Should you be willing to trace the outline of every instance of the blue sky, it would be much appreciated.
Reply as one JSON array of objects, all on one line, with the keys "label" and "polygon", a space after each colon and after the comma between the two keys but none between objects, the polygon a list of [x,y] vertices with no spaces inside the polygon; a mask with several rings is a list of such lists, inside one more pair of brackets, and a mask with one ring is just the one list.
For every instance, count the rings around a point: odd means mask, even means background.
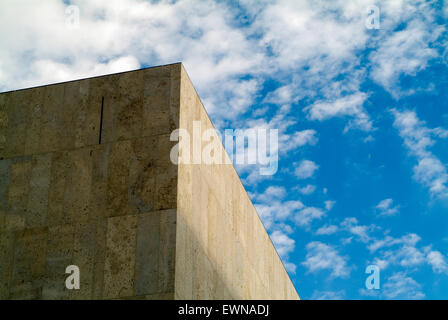
[{"label": "blue sky", "polygon": [[[448,2],[408,0],[372,1],[363,0],[299,1],[244,0],[238,1],[148,1],[128,0],[68,1],[46,0],[41,3],[15,0],[0,3],[0,27],[8,31],[0,41],[0,91],[25,87],[182,61],[217,128],[270,128],[279,130],[279,171],[273,176],[260,176],[256,166],[239,166],[238,171],[300,294],[305,299],[448,299],[448,40],[447,34]],[[367,290],[365,269],[370,263],[381,267],[380,290]],[[366,28],[367,8],[376,4],[380,15],[380,29]],[[65,11],[69,4],[79,7],[79,24],[67,19],[71,13]]]}]

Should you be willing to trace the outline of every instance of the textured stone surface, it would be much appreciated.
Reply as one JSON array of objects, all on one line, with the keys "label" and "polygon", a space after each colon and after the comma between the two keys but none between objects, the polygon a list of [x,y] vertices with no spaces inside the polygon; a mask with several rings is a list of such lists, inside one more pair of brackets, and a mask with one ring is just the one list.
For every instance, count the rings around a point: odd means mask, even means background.
[{"label": "textured stone surface", "polygon": [[[192,130],[192,121],[199,120],[204,129],[213,127],[182,65],[170,65],[10,92],[0,94],[0,299],[297,299],[297,294],[253,206],[232,165],[172,165],[169,152],[175,143],[170,141],[170,133],[177,128]],[[65,289],[65,267],[77,264],[81,273],[81,287],[78,291]],[[101,142],[100,137],[101,108],[103,104]]]},{"label": "textured stone surface", "polygon": [[[178,210],[176,256],[176,299],[219,299],[223,298],[246,299],[297,299],[298,295],[287,274],[265,230],[263,225],[236,172],[231,164],[209,165],[205,164],[191,165],[180,164],[178,178]],[[202,130],[214,128],[184,69],[181,68],[181,98],[180,127],[192,132],[193,121],[200,121]],[[230,162],[223,147],[219,144],[222,149],[222,155]],[[191,150],[194,145],[191,140]]]}]

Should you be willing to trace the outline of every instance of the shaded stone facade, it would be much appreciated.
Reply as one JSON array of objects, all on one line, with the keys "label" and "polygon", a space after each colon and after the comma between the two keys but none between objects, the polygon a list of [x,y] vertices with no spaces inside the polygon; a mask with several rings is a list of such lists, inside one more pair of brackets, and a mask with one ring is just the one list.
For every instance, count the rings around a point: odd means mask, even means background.
[{"label": "shaded stone facade", "polygon": [[[232,165],[174,165],[170,160],[170,152],[175,143],[170,141],[170,133],[177,128],[191,129],[192,121],[200,121],[204,129],[213,127],[182,65],[175,64],[4,93],[0,94],[0,299],[298,299],[297,294],[253,206]],[[80,290],[68,290],[65,286],[65,267],[76,264],[80,270]]]}]

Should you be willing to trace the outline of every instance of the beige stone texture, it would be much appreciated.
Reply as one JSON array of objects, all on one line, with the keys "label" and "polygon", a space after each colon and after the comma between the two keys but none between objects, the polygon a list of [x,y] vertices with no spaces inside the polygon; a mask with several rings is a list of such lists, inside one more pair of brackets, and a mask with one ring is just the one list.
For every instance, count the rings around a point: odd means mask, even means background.
[{"label": "beige stone texture", "polygon": [[[200,121],[203,129],[214,128],[182,65],[169,65],[9,92],[0,94],[0,299],[299,299],[298,295],[232,164],[214,164],[176,165],[170,162],[170,153],[176,142],[169,141],[171,132],[179,127],[191,131],[194,120]],[[80,268],[80,290],[67,290],[65,268],[74,264]],[[226,161],[230,162],[216,133],[213,137]]]}]

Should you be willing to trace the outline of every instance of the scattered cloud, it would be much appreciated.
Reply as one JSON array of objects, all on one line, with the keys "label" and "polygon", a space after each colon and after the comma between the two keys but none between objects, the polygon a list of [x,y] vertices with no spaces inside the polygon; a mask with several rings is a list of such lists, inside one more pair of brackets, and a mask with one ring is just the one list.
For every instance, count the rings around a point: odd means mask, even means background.
[{"label": "scattered cloud", "polygon": [[362,242],[366,242],[370,241],[371,237],[369,236],[369,232],[373,230],[376,226],[371,226],[359,225],[357,219],[353,217],[349,218],[345,218],[343,222],[341,224],[341,228],[356,236]]},{"label": "scattered cloud", "polygon": [[426,260],[427,258],[427,261],[431,266],[434,272],[439,273],[443,273],[448,274],[448,264],[447,259],[441,252],[437,251],[430,251],[427,255]]},{"label": "scattered cloud", "polygon": [[394,125],[399,131],[400,136],[404,139],[404,143],[411,154],[417,158],[418,164],[413,168],[414,172],[414,179],[428,188],[433,197],[448,197],[448,174],[446,169],[442,162],[428,149],[435,144],[433,137],[434,135],[441,136],[445,136],[445,130],[439,128],[431,129],[426,127],[425,123],[419,119],[414,111],[399,111],[393,108],[391,111],[395,118]]},{"label": "scattered cloud", "polygon": [[368,247],[372,254],[378,250],[380,251],[372,262],[377,265],[383,270],[393,265],[408,268],[412,268],[420,266],[424,264],[430,265],[435,273],[443,273],[448,274],[448,267],[447,258],[439,251],[431,249],[431,246],[417,248],[417,245],[421,239],[417,234],[408,234],[399,238],[395,238],[388,236],[381,240],[374,240]]},{"label": "scattered cloud", "polygon": [[337,201],[328,200],[323,203],[325,203],[325,207],[327,211],[330,211],[334,206],[336,202]]},{"label": "scattered cloud", "polygon": [[306,259],[302,264],[307,268],[309,272],[313,273],[325,270],[329,271],[331,277],[347,277],[350,273],[350,269],[347,265],[348,257],[339,255],[339,253],[333,246],[322,243],[322,242],[315,241],[307,244],[306,249],[307,250]]},{"label": "scattered cloud", "polygon": [[313,193],[316,189],[317,188],[313,185],[307,185],[307,186],[300,188],[299,187],[299,192],[304,195],[309,195]]},{"label": "scattered cloud", "polygon": [[320,219],[326,214],[325,211],[319,208],[313,207],[307,207],[302,209],[294,215],[294,220],[298,226],[304,227],[308,228],[313,220]]},{"label": "scattered cloud", "polygon": [[389,261],[386,259],[382,259],[375,257],[374,262],[373,260],[373,265],[379,266],[380,270],[385,270],[389,265]]},{"label": "scattered cloud", "polygon": [[282,134],[279,138],[279,151],[284,154],[290,151],[294,151],[301,147],[308,145],[314,146],[318,140],[317,135],[315,130],[304,130],[302,131],[298,131],[291,134]]},{"label": "scattered cloud", "polygon": [[[382,2],[381,9],[389,14],[382,17],[382,27],[386,31],[378,35],[365,28],[365,9],[370,3],[361,0],[353,2],[335,1],[330,3],[316,0],[292,1],[257,1],[245,0],[236,8],[224,2],[208,0],[150,1],[127,0],[93,1],[76,0],[69,2],[80,8],[80,25],[76,28],[68,28],[65,10],[69,3],[63,0],[47,1],[45,5],[19,0],[3,4],[0,12],[0,28],[16,32],[4,35],[0,52],[0,91],[132,69],[146,66],[183,61],[201,96],[209,113],[214,114],[219,122],[226,120],[237,121],[238,117],[255,105],[265,78],[273,78],[280,84],[262,99],[261,110],[267,102],[279,106],[293,104],[305,97],[319,98],[307,109],[309,118],[320,120],[342,116],[347,117],[349,121],[347,128],[355,127],[368,131],[372,129],[370,117],[362,106],[368,94],[360,90],[362,82],[369,76],[391,91],[401,75],[414,74],[426,67],[428,62],[437,56],[437,40],[445,29],[442,25],[437,25],[435,11],[424,1],[397,2],[392,0]],[[379,46],[368,58],[367,67],[360,68],[361,52],[375,44]],[[404,23],[405,27],[401,31],[391,32]],[[245,25],[241,24],[243,14]]]},{"label": "scattered cloud", "polygon": [[421,251],[415,247],[411,246],[404,246],[399,249],[400,250],[395,251],[391,257],[391,260],[398,262],[398,264],[404,267],[411,267],[421,265],[425,260],[424,254]]},{"label": "scattered cloud", "polygon": [[291,139],[290,143],[292,143],[296,148],[299,147],[309,144],[310,145],[314,145],[316,144],[318,140],[316,136],[316,131],[314,130],[302,130],[304,131],[299,131],[294,133],[291,137]]},{"label": "scattered cloud", "polygon": [[[265,141],[266,145],[269,145],[269,154],[277,154],[281,157],[287,157],[289,153],[293,153],[307,146],[313,146],[317,144],[318,140],[317,131],[310,129],[292,131],[291,127],[297,124],[297,120],[288,115],[289,111],[288,107],[284,108],[280,108],[274,116],[268,120],[264,118],[252,119],[242,119],[239,121],[234,121],[233,124],[237,127],[254,130],[264,129],[265,130],[278,130],[278,146],[271,146],[269,141]],[[243,174],[249,172],[249,174],[244,180],[250,184],[254,184],[263,180],[273,178],[269,176],[258,175],[259,169],[252,165],[237,165],[238,172]],[[257,155],[257,144],[249,146],[248,154]],[[257,139],[261,139],[259,135]]]},{"label": "scattered cloud", "polygon": [[278,230],[276,230],[270,235],[273,242],[277,250],[277,251],[281,257],[288,257],[289,253],[293,251],[295,246],[295,241],[286,234],[285,233]]},{"label": "scattered cloud", "polygon": [[393,206],[393,199],[389,198],[387,199],[385,199],[379,202],[376,207],[378,215],[383,216],[392,216],[398,214],[399,210],[399,206]]},{"label": "scattered cloud", "polygon": [[397,98],[404,94],[412,94],[414,91],[403,92],[400,87],[400,77],[404,75],[414,75],[428,66],[428,62],[432,59],[438,57],[437,49],[433,47],[433,42],[437,40],[444,28],[434,24],[435,17],[426,3],[422,1],[415,1],[417,4],[414,17],[411,16],[409,20],[404,20],[405,28],[390,34],[385,38],[378,42],[378,49],[372,52],[370,56],[372,63],[371,77],[389,91],[393,96]]},{"label": "scattered cloud", "polygon": [[312,300],[343,300],[345,297],[345,292],[344,290],[340,290],[338,291],[314,291],[312,296],[311,299]]},{"label": "scattered cloud", "polygon": [[296,212],[305,207],[301,201],[288,201],[282,202],[278,200],[273,201],[268,203],[260,203],[256,202],[255,206],[265,226],[268,230],[273,228],[277,223],[284,221],[289,217],[293,217]]},{"label": "scattered cloud", "polygon": [[359,290],[359,294],[362,296],[373,297],[378,297],[380,294],[380,290],[371,289],[362,288]]},{"label": "scattered cloud", "polygon": [[416,300],[425,298],[425,294],[421,291],[422,289],[421,285],[414,280],[403,272],[397,272],[388,278],[383,286],[382,292],[384,296],[388,299],[393,299]]},{"label": "scattered cloud", "polygon": [[399,238],[394,238],[390,236],[386,236],[384,239],[374,240],[368,247],[368,248],[372,253],[376,251],[381,248],[394,246],[395,245],[403,245],[414,246],[422,239],[418,235],[414,233],[410,233],[403,236]]},{"label": "scattered cloud", "polygon": [[339,230],[338,226],[334,225],[325,225],[321,227],[314,233],[317,235],[330,235],[335,233],[339,231]]},{"label": "scattered cloud", "polygon": [[296,274],[297,265],[291,262],[283,261],[285,268],[287,271],[288,272],[292,274]]},{"label": "scattered cloud", "polygon": [[314,174],[317,169],[318,171],[319,166],[315,163],[313,161],[307,160],[303,160],[296,166],[295,171],[295,175],[300,179],[304,179],[311,178]]},{"label": "scattered cloud", "polygon": [[353,119],[349,121],[347,129],[351,127],[355,127],[369,132],[372,128],[372,123],[364,109],[363,105],[367,98],[366,93],[358,92],[351,95],[344,96],[333,101],[319,101],[308,107],[304,108],[304,111],[308,113],[308,118],[312,120],[317,120],[322,121],[330,118],[347,116]]},{"label": "scattered cloud", "polygon": [[256,195],[256,200],[262,202],[269,202],[278,199],[283,199],[283,198],[286,194],[286,190],[284,187],[276,186],[268,186],[265,191],[261,194]]}]

